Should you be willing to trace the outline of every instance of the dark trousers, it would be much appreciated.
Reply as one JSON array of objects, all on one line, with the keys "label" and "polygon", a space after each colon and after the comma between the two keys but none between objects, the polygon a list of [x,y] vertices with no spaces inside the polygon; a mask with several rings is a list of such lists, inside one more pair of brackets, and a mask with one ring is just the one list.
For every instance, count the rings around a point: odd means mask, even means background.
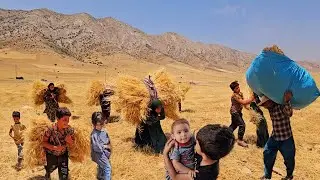
[{"label": "dark trousers", "polygon": [[68,180],[68,152],[67,152],[62,155],[58,156],[52,155],[54,154],[46,153],[46,155],[47,165],[45,166],[46,174],[49,175],[55,170],[58,168],[59,180]]},{"label": "dark trousers", "polygon": [[287,178],[293,176],[293,173],[295,165],[295,145],[293,137],[290,137],[289,139],[282,141],[277,141],[271,136],[265,145],[263,154],[264,156],[264,168],[265,178],[270,178],[270,180],[272,175],[272,171],[276,158],[278,150],[279,151],[280,151],[284,159],[284,163],[286,167],[287,174]]},{"label": "dark trousers", "polygon": [[243,140],[243,139],[245,132],[245,123],[242,117],[242,113],[232,113],[231,116],[232,122],[230,126],[229,127],[232,131],[232,133],[235,129],[239,127],[238,134],[238,138],[239,140]]}]

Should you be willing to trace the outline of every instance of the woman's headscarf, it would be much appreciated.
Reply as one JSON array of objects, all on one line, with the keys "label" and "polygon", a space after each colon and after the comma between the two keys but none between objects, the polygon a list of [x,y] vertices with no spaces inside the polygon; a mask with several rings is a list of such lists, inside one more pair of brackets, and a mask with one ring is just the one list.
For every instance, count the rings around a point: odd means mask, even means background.
[{"label": "woman's headscarf", "polygon": [[153,112],[156,108],[161,107],[162,107],[162,102],[158,99],[154,99],[156,100],[152,100],[151,103],[150,107],[152,110]]}]

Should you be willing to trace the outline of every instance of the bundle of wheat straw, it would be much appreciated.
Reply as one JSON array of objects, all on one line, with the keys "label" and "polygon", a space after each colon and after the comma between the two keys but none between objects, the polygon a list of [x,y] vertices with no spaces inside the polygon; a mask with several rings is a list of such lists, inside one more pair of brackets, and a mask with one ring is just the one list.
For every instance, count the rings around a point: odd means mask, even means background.
[{"label": "bundle of wheat straw", "polygon": [[[31,124],[31,127],[28,136],[29,142],[27,143],[26,154],[26,164],[31,168],[44,165],[46,163],[46,159],[45,152],[42,145],[44,135],[47,129],[53,125],[46,119],[34,119]],[[69,157],[72,162],[83,162],[90,153],[90,132],[86,129],[75,123],[70,126],[74,129],[74,144],[68,148],[69,152]]]},{"label": "bundle of wheat straw", "polygon": [[[36,80],[33,84],[32,91],[32,95],[34,102],[35,105],[42,105],[44,102],[44,95],[47,90],[47,86],[43,82],[37,81]],[[57,86],[59,94],[58,98],[58,102],[67,104],[71,104],[72,102],[72,101],[67,95],[67,91],[64,84],[60,84]]]},{"label": "bundle of wheat straw", "polygon": [[251,108],[249,109],[250,121],[251,122],[256,125],[258,125],[260,122],[262,118],[262,116]]},{"label": "bundle of wheat straw", "polygon": [[47,86],[43,83],[40,81],[36,81],[33,83],[32,92],[32,97],[34,101],[35,106],[36,105],[40,105],[44,103],[44,95],[46,91]]},{"label": "bundle of wheat straw", "polygon": [[28,132],[28,138],[29,142],[26,145],[25,157],[26,165],[27,163],[29,167],[41,166],[45,164],[46,163],[46,159],[44,150],[42,146],[42,145],[44,134],[47,129],[51,124],[48,120],[44,119],[33,119],[31,123],[31,125]]},{"label": "bundle of wheat straw", "polygon": [[266,47],[262,50],[265,51],[269,51],[274,52],[279,54],[284,55],[284,53],[277,45],[273,45],[270,47]]},{"label": "bundle of wheat straw", "polygon": [[96,106],[100,104],[99,97],[102,92],[103,92],[104,88],[104,86],[102,82],[98,81],[92,81],[89,89],[87,94],[87,98],[88,100],[87,105],[92,106],[96,105]]},{"label": "bundle of wheat straw", "polygon": [[67,91],[64,84],[60,84],[57,86],[59,90],[58,102],[68,104],[72,104],[72,100],[66,95]]},{"label": "bundle of wheat straw", "polygon": [[117,80],[116,98],[113,98],[113,102],[116,106],[116,110],[120,110],[121,108],[121,117],[122,119],[135,125],[140,124],[141,120],[145,118],[147,114],[147,110],[148,104],[150,100],[149,94],[146,87],[145,86],[142,81],[134,77],[130,76],[119,76]]},{"label": "bundle of wheat straw", "polygon": [[155,84],[155,86],[158,92],[158,95],[162,102],[163,102],[166,115],[169,118],[175,120],[179,118],[178,112],[177,103],[180,99],[180,98],[176,83],[174,82],[172,77],[169,75],[165,69],[161,69],[157,71],[152,75],[151,76]]},{"label": "bundle of wheat straw", "polygon": [[77,123],[71,123],[71,126],[74,130],[74,141],[73,145],[69,147],[69,157],[72,162],[83,162],[90,153],[90,133],[87,128],[85,128]]}]

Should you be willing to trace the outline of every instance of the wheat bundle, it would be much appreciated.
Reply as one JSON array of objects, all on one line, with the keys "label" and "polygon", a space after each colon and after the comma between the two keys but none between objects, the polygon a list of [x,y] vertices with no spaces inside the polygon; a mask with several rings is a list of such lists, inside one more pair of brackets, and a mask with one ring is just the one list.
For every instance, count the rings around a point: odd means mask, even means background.
[{"label": "wheat bundle", "polygon": [[174,82],[172,77],[169,75],[165,69],[160,69],[151,76],[154,82],[156,88],[158,92],[159,97],[163,103],[165,111],[167,117],[174,120],[178,119],[179,115],[178,117],[177,103],[180,99],[180,98],[176,83]]},{"label": "wheat bundle", "polygon": [[[44,97],[46,90],[47,92],[47,87],[44,83],[39,81],[35,81],[33,84],[32,91],[32,95],[34,102],[35,105],[42,105],[44,102]],[[58,102],[67,104],[71,104],[72,102],[72,100],[66,95],[67,93],[67,91],[64,84],[60,84],[57,86],[59,94],[58,98]]]},{"label": "wheat bundle", "polygon": [[96,105],[96,106],[100,104],[99,97],[102,92],[103,92],[104,88],[104,86],[102,82],[98,81],[92,81],[89,89],[87,94],[87,98],[88,100],[87,105],[92,106]]},{"label": "wheat bundle", "polygon": [[150,100],[149,94],[143,82],[136,78],[131,76],[120,76],[117,80],[117,86],[116,93],[117,97],[112,99],[114,103],[115,101],[116,109],[118,112],[121,108],[121,118],[135,125],[140,124],[141,120],[145,118],[147,111],[148,104]]},{"label": "wheat bundle", "polygon": [[44,95],[46,91],[46,85],[43,83],[39,81],[35,81],[33,84],[32,91],[32,97],[34,101],[35,106],[36,105],[40,105],[44,103]]},{"label": "wheat bundle", "polygon": [[67,91],[64,84],[60,84],[57,86],[59,90],[58,102],[68,104],[72,104],[72,100],[66,95]]},{"label": "wheat bundle", "polygon": [[27,144],[25,154],[25,160],[29,167],[32,167],[44,165],[46,162],[45,158],[46,159],[44,150],[42,146],[43,139],[45,131],[47,130],[48,126],[51,126],[51,124],[48,120],[44,119],[36,119],[32,120],[30,128],[28,132],[28,138],[29,142]]},{"label": "wheat bundle", "polygon": [[[30,130],[28,136],[29,141],[27,145],[26,152],[26,161],[29,167],[33,167],[45,165],[46,161],[45,152],[42,145],[43,139],[45,132],[48,128],[53,125],[48,121],[44,119],[36,119],[32,121]],[[76,124],[70,125],[74,130],[74,142],[73,146],[69,147],[69,157],[72,162],[83,162],[90,153],[90,133],[84,128]]]},{"label": "wheat bundle", "polygon": [[250,121],[251,122],[257,126],[258,126],[258,125],[263,118],[262,115],[257,112],[251,108],[249,109]]},{"label": "wheat bundle", "polygon": [[188,91],[189,91],[191,87],[190,84],[184,83],[180,83],[178,86],[178,94],[181,99],[181,100],[185,100],[185,96]]},{"label": "wheat bundle", "polygon": [[74,130],[74,141],[73,145],[69,148],[69,157],[72,162],[83,162],[85,159],[90,153],[90,132],[85,128],[84,128],[76,123],[71,123],[71,126]]},{"label": "wheat bundle", "polygon": [[277,45],[273,45],[270,47],[266,47],[262,50],[265,51],[269,51],[274,52],[278,54],[284,55],[284,53]]}]

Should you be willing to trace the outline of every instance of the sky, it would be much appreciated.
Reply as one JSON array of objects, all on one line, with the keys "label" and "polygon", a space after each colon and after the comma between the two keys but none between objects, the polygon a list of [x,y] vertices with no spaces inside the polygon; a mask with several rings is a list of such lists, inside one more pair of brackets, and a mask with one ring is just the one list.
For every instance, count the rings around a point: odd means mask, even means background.
[{"label": "sky", "polygon": [[320,1],[312,0],[270,0],[266,1],[260,0],[184,0],[0,0],[0,8],[9,9],[17,9],[28,10],[40,8],[46,8],[60,13],[71,14],[85,12],[97,18],[112,17],[131,25],[149,34],[161,34],[167,32],[175,32],[192,40],[212,44],[221,44],[239,50],[257,54],[267,45],[277,44],[287,55],[295,60],[307,60],[312,61],[316,60],[320,63]]}]

